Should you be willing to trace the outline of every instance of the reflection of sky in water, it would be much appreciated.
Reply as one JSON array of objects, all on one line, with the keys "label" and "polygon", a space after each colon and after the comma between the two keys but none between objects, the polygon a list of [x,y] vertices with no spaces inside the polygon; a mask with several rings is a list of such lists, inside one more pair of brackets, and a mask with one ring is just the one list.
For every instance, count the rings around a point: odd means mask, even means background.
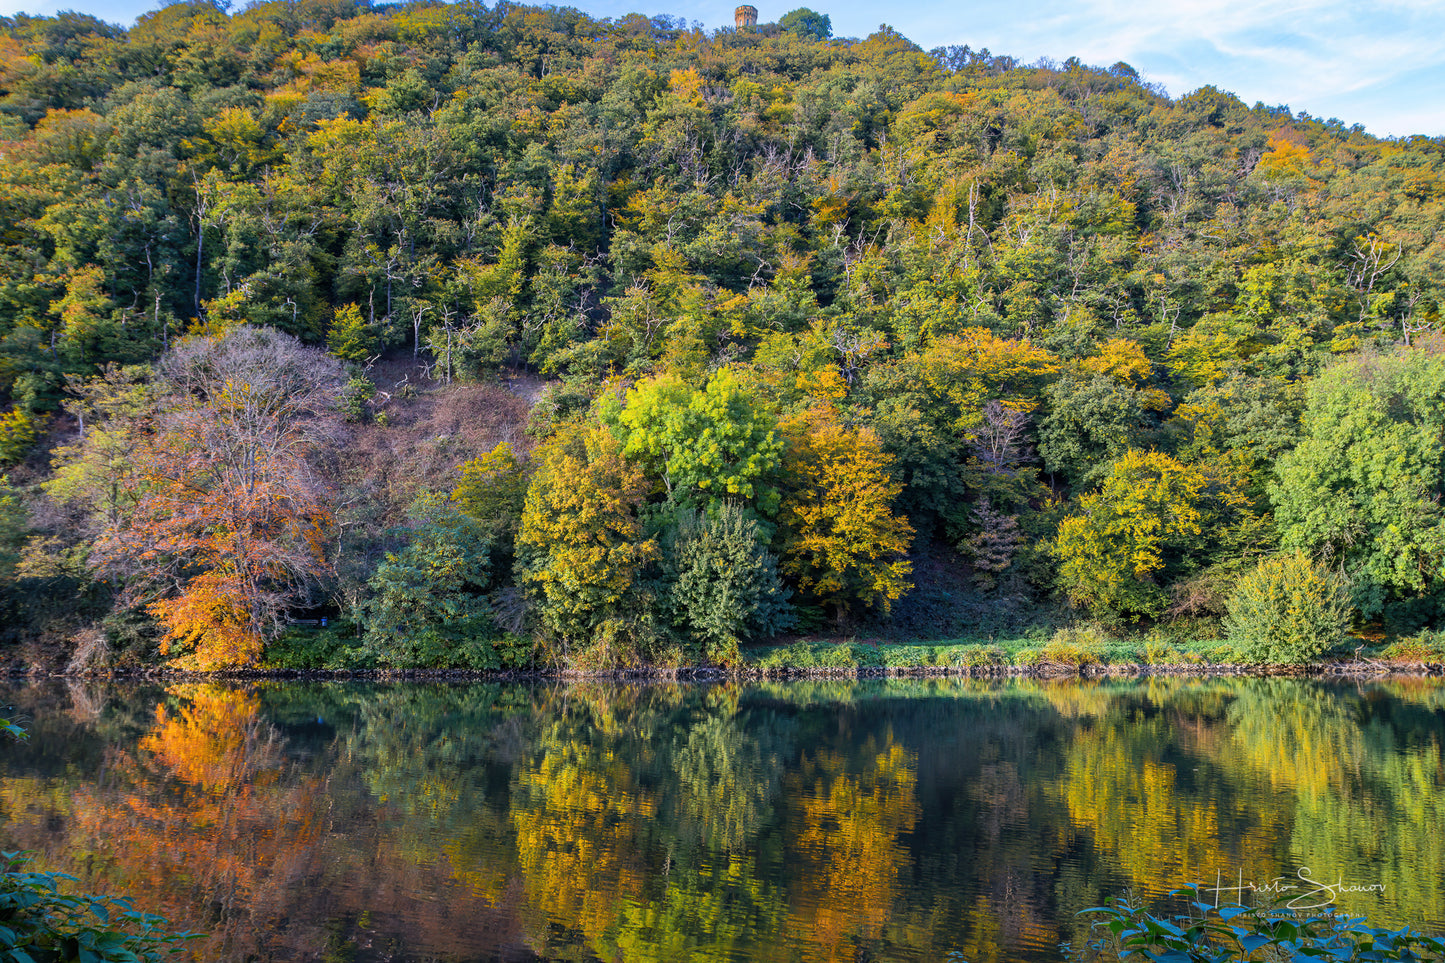
[{"label": "reflection of sky in water", "polygon": [[46,863],[214,937],[197,954],[211,960],[534,958],[804,960],[876,958],[929,961],[957,949],[969,960],[1056,960],[1059,940],[1078,938],[1074,913],[1127,890],[1154,898],[1193,880],[1228,890],[1273,883],[1281,902],[1327,885],[1340,888],[1343,908],[1378,921],[1445,929],[1445,688],[1421,683],[1349,687],[1274,679],[1078,684],[940,682],[813,683],[736,687],[270,685],[246,691],[204,684],[146,688],[36,687],[5,694],[29,722],[31,742],[5,747],[0,783],[1,846],[38,850]]}]

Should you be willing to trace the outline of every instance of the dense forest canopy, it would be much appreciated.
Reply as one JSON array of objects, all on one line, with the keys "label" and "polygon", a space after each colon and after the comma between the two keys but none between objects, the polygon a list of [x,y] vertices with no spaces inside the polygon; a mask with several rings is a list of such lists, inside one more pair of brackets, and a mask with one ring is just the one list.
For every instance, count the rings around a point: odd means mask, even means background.
[{"label": "dense forest canopy", "polygon": [[[172,3],[123,30],[82,15],[0,18],[0,456],[14,467],[3,506],[4,568],[22,632],[97,623],[111,646],[160,630],[164,646],[208,665],[247,663],[301,607],[357,617],[368,657],[386,664],[501,664],[541,650],[563,660],[730,659],[744,639],[888,615],[938,625],[940,599],[969,596],[972,613],[1016,613],[1052,595],[1112,624],[1223,616],[1233,583],[1263,559],[1290,552],[1341,583],[1356,617],[1418,627],[1434,620],[1444,583],[1445,359],[1436,340],[1445,288],[1445,140],[1388,139],[1205,88],[1171,100],[1126,65],[1031,64],[963,47],[925,51],[885,25],[864,40],[830,39],[827,15],[803,8],[755,28],[703,31],[663,16],[597,20],[569,7],[276,0],[230,14],[206,2]],[[411,396],[524,377],[542,396],[474,451],[455,443],[430,475],[381,456]],[[415,360],[425,377],[382,378],[376,359]],[[496,388],[493,414],[518,400]]]}]

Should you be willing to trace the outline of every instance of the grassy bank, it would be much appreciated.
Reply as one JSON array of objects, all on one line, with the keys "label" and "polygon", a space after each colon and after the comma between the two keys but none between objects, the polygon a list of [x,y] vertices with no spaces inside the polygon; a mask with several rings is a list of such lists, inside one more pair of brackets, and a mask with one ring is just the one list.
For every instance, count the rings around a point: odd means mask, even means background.
[{"label": "grassy bank", "polygon": [[[837,670],[988,670],[1011,674],[1091,674],[1096,672],[1154,670],[1211,672],[1236,667],[1268,672],[1285,666],[1250,664],[1226,640],[1169,638],[1153,635],[1118,637],[1094,630],[1064,629],[1047,638],[960,639],[918,644],[869,642],[857,640],[799,640],[786,645],[758,647],[745,651],[742,668],[767,674]],[[1353,638],[1322,660],[1307,665],[1318,668],[1350,666],[1369,671],[1445,664],[1445,642],[1433,634],[1379,643]]]},{"label": "grassy bank", "polygon": [[[1086,674],[1135,671],[1215,672],[1227,669],[1277,670],[1280,666],[1252,665],[1208,623],[1181,626],[1176,623],[1169,628],[1120,634],[1089,624],[1052,630],[1036,629],[1014,636],[957,638],[914,642],[864,636],[795,638],[782,643],[744,646],[738,662],[724,666],[702,666],[674,663],[632,667],[624,673],[669,674],[703,669],[746,675],[828,674],[858,672],[1013,674]],[[362,653],[354,626],[343,622],[322,629],[292,631],[270,647],[262,672],[390,672]],[[1445,633],[1425,632],[1401,638],[1347,638],[1314,667],[1353,667],[1358,671],[1387,671],[1445,664]],[[515,640],[511,671],[562,671],[524,641]],[[466,670],[465,666],[440,664],[431,668],[440,671]]]},{"label": "grassy bank", "polygon": [[[738,659],[725,665],[707,665],[672,659],[644,665],[611,666],[598,672],[553,660],[532,640],[509,637],[498,649],[504,656],[503,671],[480,672],[460,660],[405,668],[381,664],[364,648],[355,624],[339,619],[323,628],[293,628],[271,643],[261,664],[238,675],[338,674],[342,675],[494,677],[611,674],[622,676],[728,675],[782,677],[805,675],[876,674],[1067,675],[1312,671],[1362,673],[1440,671],[1445,665],[1445,633],[1429,631],[1408,635],[1363,634],[1348,637],[1318,659],[1295,665],[1253,663],[1218,633],[1216,622],[1176,623],[1141,631],[1121,632],[1086,623],[1057,628],[1037,626],[1015,633],[920,640],[867,634],[793,637],[781,641],[741,647]],[[63,654],[33,647],[9,653],[0,670],[10,674],[73,675],[180,675],[163,662],[141,658],[133,648],[81,670],[59,657]]]}]

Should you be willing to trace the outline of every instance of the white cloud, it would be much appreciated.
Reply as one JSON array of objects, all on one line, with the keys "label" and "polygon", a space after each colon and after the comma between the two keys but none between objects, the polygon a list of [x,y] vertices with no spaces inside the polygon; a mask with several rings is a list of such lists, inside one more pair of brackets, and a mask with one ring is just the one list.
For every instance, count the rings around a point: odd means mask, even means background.
[{"label": "white cloud", "polygon": [[[1018,4],[992,7],[970,21],[941,24],[939,16],[919,16],[916,25],[900,13],[895,26],[927,47],[940,43],[967,43],[1031,61],[1042,55],[1061,60],[1071,55],[1098,65],[1124,60],[1177,95],[1207,84],[1236,92],[1244,101],[1286,104],[1317,116],[1339,116],[1348,123],[1360,122],[1376,133],[1445,133],[1438,104],[1445,102],[1445,5],[1435,0],[1406,0],[1370,5],[1319,0],[1181,0],[1149,8],[1113,0],[1025,0]],[[1401,87],[1396,79],[1413,72],[1413,86]]]}]

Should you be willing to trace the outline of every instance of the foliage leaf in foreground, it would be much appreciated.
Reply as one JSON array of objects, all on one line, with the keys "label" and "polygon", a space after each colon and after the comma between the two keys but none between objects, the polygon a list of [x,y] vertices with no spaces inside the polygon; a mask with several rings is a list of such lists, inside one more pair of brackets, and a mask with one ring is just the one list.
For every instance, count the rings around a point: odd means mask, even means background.
[{"label": "foliage leaf in foreground", "polygon": [[61,882],[75,882],[75,878],[66,874],[31,872],[23,870],[31,857],[17,853],[2,853],[6,869],[0,876],[0,959],[8,963],[152,963],[182,952],[184,942],[192,934],[175,934],[164,931],[165,919],[133,910],[128,899],[99,896],[62,894]]},{"label": "foliage leaf in foreground", "polygon": [[1206,903],[1198,886],[1172,892],[1189,900],[1187,913],[1158,917],[1127,897],[1113,900],[1106,906],[1087,909],[1080,914],[1094,916],[1094,936],[1081,948],[1064,947],[1067,963],[1147,961],[1151,963],[1220,963],[1263,960],[1420,961],[1445,959],[1445,939],[1427,936],[1408,928],[1397,930],[1369,926],[1364,920],[1338,915],[1323,907],[1316,916],[1308,911]]}]

